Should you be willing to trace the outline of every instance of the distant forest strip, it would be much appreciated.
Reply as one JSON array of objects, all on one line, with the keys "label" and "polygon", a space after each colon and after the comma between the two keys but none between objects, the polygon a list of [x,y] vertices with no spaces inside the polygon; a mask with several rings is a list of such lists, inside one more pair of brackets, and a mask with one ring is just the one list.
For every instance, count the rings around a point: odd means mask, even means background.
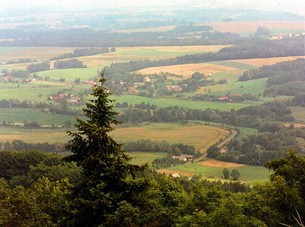
[{"label": "distant forest strip", "polygon": [[258,39],[253,39],[245,41],[238,45],[230,47],[224,48],[215,53],[208,53],[187,55],[174,58],[157,61],[143,60],[145,61],[134,61],[123,63],[114,63],[105,69],[105,75],[109,77],[111,75],[112,80],[117,76],[123,76],[119,74],[125,74],[129,72],[134,72],[145,68],[182,64],[199,63],[228,60],[242,59],[265,58],[277,57],[294,56],[300,56],[304,55],[305,51],[304,42],[304,36],[296,38],[274,41]]},{"label": "distant forest strip", "polygon": [[[103,31],[94,30],[89,28],[64,30],[64,32],[55,30],[51,31],[25,31],[17,29],[0,29],[0,39],[9,40],[9,41],[0,41],[0,46],[54,46],[77,47],[97,47],[114,46],[118,47],[127,46],[172,46],[195,45],[200,45],[237,44],[243,39],[237,34],[232,33],[212,32],[204,26],[195,26],[191,27],[183,27],[166,32],[148,32],[126,33],[120,33],[102,30]],[[189,35],[190,31],[197,33],[196,35]],[[200,27],[201,32],[197,31]],[[40,38],[44,36],[44,40]]]},{"label": "distant forest strip", "polygon": [[80,57],[85,56],[89,56],[96,55],[104,53],[115,52],[116,50],[116,48],[114,47],[111,48],[107,47],[103,47],[99,48],[87,48],[77,49],[72,52],[74,53],[67,53],[60,55],[56,57],[50,58],[50,61],[55,60],[60,60],[70,58]]}]

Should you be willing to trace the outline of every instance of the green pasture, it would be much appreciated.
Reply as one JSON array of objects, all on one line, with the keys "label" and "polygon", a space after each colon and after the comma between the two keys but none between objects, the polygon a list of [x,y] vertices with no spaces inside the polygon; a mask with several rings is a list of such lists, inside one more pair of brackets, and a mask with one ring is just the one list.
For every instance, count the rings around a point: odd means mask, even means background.
[{"label": "green pasture", "polygon": [[15,85],[10,86],[12,87],[6,87],[2,89],[0,89],[0,95],[1,99],[7,99],[7,100],[11,99],[24,100],[29,100],[33,102],[48,102],[47,98],[49,95],[57,93],[60,90],[68,88],[65,86],[52,86],[48,87],[40,86],[32,86],[34,87],[28,86],[22,86],[18,87]]},{"label": "green pasture", "polygon": [[213,102],[195,101],[189,100],[185,100],[179,99],[172,97],[163,97],[153,98],[131,95],[119,96],[113,95],[111,98],[115,99],[118,102],[128,102],[128,103],[133,105],[138,104],[142,102],[147,103],[161,107],[176,106],[193,109],[216,109],[226,111],[228,111],[232,109],[238,109],[249,106],[252,104],[250,103],[235,103]]},{"label": "green pasture", "polygon": [[99,69],[97,68],[74,68],[70,69],[61,69],[45,71],[36,73],[38,76],[43,77],[43,78],[48,77],[51,79],[58,80],[62,78],[66,80],[68,82],[73,82],[75,79],[80,78],[82,82],[83,81],[88,80],[94,78],[98,75],[99,71]]},{"label": "green pasture", "polygon": [[210,62],[213,64],[227,66],[243,70],[249,70],[255,68],[253,65],[246,64],[232,61],[218,61],[214,62]]},{"label": "green pasture", "polygon": [[133,164],[140,165],[147,164],[145,163],[151,164],[155,159],[160,158],[166,157],[167,155],[166,153],[156,152],[127,152],[126,154],[132,157],[131,163]]},{"label": "green pasture", "polygon": [[[204,178],[219,180],[219,179],[223,179],[223,173],[222,175],[223,167],[213,167],[205,166],[199,163],[188,163],[183,165],[175,166],[168,168],[170,170],[184,171],[189,173],[189,172],[197,174],[201,174]],[[227,168],[231,171],[234,169],[238,169],[239,172],[241,176],[240,176],[239,180],[243,182],[250,183],[257,183],[266,181],[269,179],[270,173],[268,169],[264,167],[258,166],[254,166],[244,165],[246,166],[242,166],[233,168]]]},{"label": "green pasture", "polygon": [[20,84],[14,83],[0,83],[0,99],[7,99],[26,100],[34,102],[41,102],[48,103],[48,96],[54,94],[58,93],[59,91],[63,91],[70,94],[78,95],[78,93],[91,87],[90,85],[84,84],[77,85],[70,83],[62,82],[62,83],[54,81],[38,81],[26,84],[18,83]]},{"label": "green pasture", "polygon": [[241,139],[249,135],[254,134],[258,132],[258,130],[253,128],[239,127],[238,126],[239,132],[239,134],[234,138],[239,139]]},{"label": "green pasture", "polygon": [[[264,92],[263,91],[267,88],[266,78],[254,80],[240,82],[236,81],[234,82],[230,82],[227,84],[216,85],[203,87],[204,91],[210,91],[209,94],[218,96],[227,94],[229,92],[236,94],[243,94],[250,93],[254,95],[257,95]],[[225,79],[224,77],[221,78]]]},{"label": "green pasture", "polygon": [[62,115],[50,113],[43,112],[39,109],[28,109],[6,108],[0,108],[0,124],[4,121],[9,122],[19,123],[23,123],[27,121],[35,121],[42,125],[63,125],[66,121],[70,120],[72,123],[75,122],[75,118],[71,116]]}]

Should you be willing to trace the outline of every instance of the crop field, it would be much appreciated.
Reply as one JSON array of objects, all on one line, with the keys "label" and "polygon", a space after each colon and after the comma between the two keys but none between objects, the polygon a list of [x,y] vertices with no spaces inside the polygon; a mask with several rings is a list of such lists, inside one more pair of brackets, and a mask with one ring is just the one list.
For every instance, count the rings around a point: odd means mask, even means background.
[{"label": "crop field", "polygon": [[167,155],[166,153],[156,152],[127,152],[126,154],[132,157],[131,163],[133,164],[140,165],[147,164],[145,163],[151,164],[155,159],[160,158],[166,157]]},{"label": "crop field", "polygon": [[0,62],[8,61],[11,60],[15,60],[23,58],[27,58],[38,61],[44,61],[56,56],[69,52],[73,52],[73,51],[78,48],[62,47],[0,47]]},{"label": "crop field", "polygon": [[49,128],[31,129],[30,130],[25,128],[15,127],[0,127],[0,140],[2,141],[6,141],[21,140],[30,143],[41,143],[45,142],[54,143],[58,143],[65,144],[70,139],[66,132],[65,133],[65,129],[59,129],[55,128],[53,129]]},{"label": "crop field", "polygon": [[296,120],[299,123],[305,123],[305,108],[303,107],[290,107],[291,111],[292,111],[292,115]]},{"label": "crop field", "polygon": [[[201,125],[184,125],[172,123],[158,123],[152,124],[129,127],[118,128],[111,133],[114,139],[121,143],[124,143],[130,141],[136,141],[140,139],[149,139],[157,141],[161,141],[164,140],[172,144],[179,143],[193,145],[202,152],[205,152],[208,147],[227,135],[228,131],[218,127]],[[0,140],[2,141],[23,140],[32,143],[48,142],[53,143],[66,143],[69,139],[65,128],[50,128],[28,129],[17,127],[0,127]],[[30,112],[25,112],[26,115],[30,115]],[[71,119],[62,119],[62,121]],[[36,116],[39,117],[39,112]],[[60,120],[54,119],[59,122]]]},{"label": "crop field", "polygon": [[161,123],[159,124],[154,124],[144,125],[140,127],[117,128],[112,134],[114,138],[123,143],[128,141],[132,141],[142,139],[149,139],[158,141],[165,140],[172,144],[179,143],[193,145],[202,152],[205,152],[207,148],[211,145],[215,143],[220,139],[225,137],[229,132],[225,130],[214,126],[196,125],[186,125]]},{"label": "crop field", "polygon": [[165,170],[161,170],[160,172],[171,173],[177,173],[188,176],[196,174],[201,174],[203,178],[213,180],[223,180],[223,173],[222,175],[223,168],[228,168],[231,172],[233,168],[238,170],[241,175],[239,179],[241,182],[253,184],[266,181],[269,179],[270,173],[268,169],[264,167],[257,166],[241,165],[234,163],[230,163],[213,160],[208,160],[208,161],[197,163],[187,163],[183,165],[171,167]]},{"label": "crop field", "polygon": [[228,66],[218,65],[207,63],[200,63],[198,64],[185,64],[168,66],[156,67],[152,67],[144,69],[137,71],[139,73],[144,75],[153,74],[159,74],[163,72],[165,72],[172,73],[177,75],[181,75],[185,78],[190,78],[194,72],[198,72],[202,73],[206,75],[210,75],[221,72],[225,72],[234,70],[236,69]]},{"label": "crop field", "polygon": [[288,32],[304,31],[305,30],[303,21],[257,21],[253,22],[213,22],[208,25],[212,26],[214,31],[226,32],[239,33],[252,33],[254,34],[257,28],[261,26],[262,27],[268,28],[271,32],[276,32],[283,31],[287,33]]},{"label": "crop field", "polygon": [[260,67],[264,65],[272,65],[281,62],[287,61],[291,61],[295,60],[299,58],[305,58],[305,56],[292,56],[290,57],[285,57],[267,58],[262,58],[250,59],[232,60],[234,62],[250,65],[257,67]]}]

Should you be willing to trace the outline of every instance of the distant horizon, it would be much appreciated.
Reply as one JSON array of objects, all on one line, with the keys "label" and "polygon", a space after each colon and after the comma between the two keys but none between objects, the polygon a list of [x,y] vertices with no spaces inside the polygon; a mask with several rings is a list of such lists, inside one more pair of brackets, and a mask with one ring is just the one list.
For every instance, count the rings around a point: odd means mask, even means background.
[{"label": "distant horizon", "polygon": [[15,9],[29,9],[34,8],[49,7],[52,9],[58,9],[66,11],[83,10],[89,10],[99,8],[110,8],[114,9],[119,8],[123,8],[128,9],[146,7],[174,7],[172,6],[195,8],[199,7],[201,8],[205,7],[239,9],[253,9],[266,11],[283,12],[291,13],[305,16],[305,11],[304,7],[300,7],[304,4],[303,0],[294,0],[293,4],[288,0],[276,0],[260,2],[251,0],[235,0],[231,1],[219,0],[206,0],[203,2],[200,0],[191,0],[187,1],[183,0],[153,0],[155,1],[141,0],[126,1],[120,0],[106,1],[88,0],[84,2],[83,0],[74,0],[72,4],[70,0],[46,0],[42,1],[32,0],[28,0],[25,2],[21,0],[9,0],[11,1],[1,3],[0,7],[0,11],[3,11]]}]

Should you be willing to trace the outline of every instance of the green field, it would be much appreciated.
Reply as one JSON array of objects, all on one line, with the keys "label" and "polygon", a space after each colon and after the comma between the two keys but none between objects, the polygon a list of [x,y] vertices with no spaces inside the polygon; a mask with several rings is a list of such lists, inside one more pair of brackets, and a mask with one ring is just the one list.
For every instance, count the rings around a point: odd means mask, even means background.
[{"label": "green field", "polygon": [[[219,179],[223,179],[222,175],[223,167],[213,167],[201,165],[200,163],[189,163],[179,166],[174,166],[167,169],[169,170],[176,171],[174,170],[190,173],[200,174],[204,177],[203,178],[219,180]],[[238,169],[240,173],[241,176],[240,176],[239,180],[246,183],[252,183],[250,184],[266,181],[269,179],[270,174],[269,170],[264,167],[256,166],[251,166],[246,165],[242,166],[233,168],[227,168],[231,170],[234,169]]]},{"label": "green field", "polygon": [[193,109],[216,109],[226,111],[228,111],[232,109],[238,109],[249,106],[254,104],[255,106],[255,103],[235,103],[213,102],[207,102],[199,101],[185,100],[169,97],[153,98],[131,95],[119,96],[113,95],[112,98],[119,102],[127,102],[132,105],[142,103],[140,102],[149,103],[155,105],[158,107],[178,106]]},{"label": "green field", "polygon": [[166,153],[154,152],[127,152],[126,154],[132,157],[131,163],[133,164],[140,165],[147,164],[145,163],[151,164],[155,159],[160,158],[166,157],[167,154]]},{"label": "green field", "polygon": [[258,130],[253,128],[238,127],[239,131],[239,134],[234,138],[239,139],[241,139],[247,136],[248,135],[254,134],[258,132]]},{"label": "green field", "polygon": [[71,116],[68,116],[50,113],[43,112],[39,109],[26,109],[6,108],[1,108],[0,111],[0,122],[7,121],[5,122],[23,123],[27,121],[35,121],[42,125],[63,125],[65,121],[68,121],[75,122],[75,118]]},{"label": "green field", "polygon": [[95,68],[74,68],[72,69],[62,69],[45,71],[37,73],[37,75],[43,78],[48,77],[52,80],[58,80],[62,78],[66,80],[68,82],[73,82],[76,78],[80,78],[82,82],[83,81],[88,80],[96,77],[98,74],[100,70],[101,69]]},{"label": "green field", "polygon": [[215,62],[210,62],[217,65],[220,65],[227,66],[243,70],[249,70],[254,68],[254,66],[247,64],[237,62],[229,61],[219,61]]}]

